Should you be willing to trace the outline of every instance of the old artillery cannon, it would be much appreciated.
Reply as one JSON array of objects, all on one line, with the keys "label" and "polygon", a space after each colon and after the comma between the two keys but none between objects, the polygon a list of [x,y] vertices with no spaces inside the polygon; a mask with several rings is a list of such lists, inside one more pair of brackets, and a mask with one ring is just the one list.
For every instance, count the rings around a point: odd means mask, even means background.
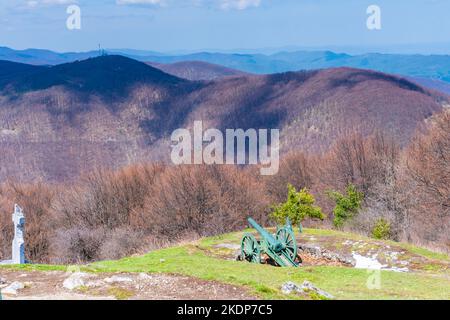
[{"label": "old artillery cannon", "polygon": [[262,238],[259,242],[253,234],[248,233],[243,236],[241,244],[241,256],[242,260],[254,263],[261,263],[261,257],[264,253],[274,262],[279,266],[284,267],[297,267],[300,265],[296,262],[297,256],[297,244],[290,220],[288,218],[285,226],[277,228],[277,231],[275,235],[271,234],[263,228],[250,217],[248,221],[251,227],[255,229]]}]

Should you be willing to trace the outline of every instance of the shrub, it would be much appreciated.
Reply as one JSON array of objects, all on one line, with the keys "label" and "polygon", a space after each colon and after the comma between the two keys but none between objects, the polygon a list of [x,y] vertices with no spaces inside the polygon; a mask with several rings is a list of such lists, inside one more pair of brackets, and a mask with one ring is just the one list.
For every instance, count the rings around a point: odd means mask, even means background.
[{"label": "shrub", "polygon": [[386,240],[390,238],[391,231],[391,227],[390,223],[386,220],[382,218],[376,222],[376,223],[372,231],[372,235],[375,239]]},{"label": "shrub", "polygon": [[343,226],[345,222],[355,216],[360,208],[364,195],[363,193],[357,191],[356,187],[350,183],[346,190],[346,194],[344,195],[336,191],[329,191],[328,196],[335,201],[336,205],[333,211],[334,215],[334,225],[339,228]]},{"label": "shrub", "polygon": [[274,207],[271,216],[278,223],[283,224],[287,217],[290,219],[293,225],[300,225],[303,220],[307,217],[313,218],[317,218],[323,220],[324,216],[320,207],[314,205],[315,203],[315,199],[313,195],[309,193],[306,187],[299,192],[290,183],[288,186],[288,197],[286,202]]}]

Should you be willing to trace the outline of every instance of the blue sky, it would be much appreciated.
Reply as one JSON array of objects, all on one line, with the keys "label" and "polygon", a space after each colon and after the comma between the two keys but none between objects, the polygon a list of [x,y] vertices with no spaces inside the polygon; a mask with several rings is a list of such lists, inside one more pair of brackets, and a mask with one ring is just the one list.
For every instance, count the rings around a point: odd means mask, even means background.
[{"label": "blue sky", "polygon": [[[166,52],[212,50],[226,50],[276,48],[326,48],[342,51],[360,50],[390,52],[450,53],[450,0],[234,0],[23,0],[0,0],[0,46],[7,46],[19,49],[30,48],[44,48],[59,51],[83,51],[97,48],[99,43],[105,48],[131,48]],[[367,6],[375,4],[381,8],[382,30],[370,31],[366,28]],[[81,9],[82,29],[70,31],[66,28],[67,6],[76,3]]]}]

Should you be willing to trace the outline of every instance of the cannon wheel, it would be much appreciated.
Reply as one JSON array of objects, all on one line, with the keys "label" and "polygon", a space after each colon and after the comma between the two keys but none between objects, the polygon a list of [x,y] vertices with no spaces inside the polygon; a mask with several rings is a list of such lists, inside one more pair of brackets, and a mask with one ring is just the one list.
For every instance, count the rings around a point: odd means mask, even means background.
[{"label": "cannon wheel", "polygon": [[241,255],[242,259],[253,263],[261,263],[261,251],[258,242],[254,236],[250,234],[245,234],[242,240],[241,247]]},{"label": "cannon wheel", "polygon": [[282,228],[277,231],[277,232],[276,236],[277,240],[281,242],[285,247],[288,254],[292,260],[295,260],[297,256],[297,246],[295,236],[293,231],[288,228]]}]

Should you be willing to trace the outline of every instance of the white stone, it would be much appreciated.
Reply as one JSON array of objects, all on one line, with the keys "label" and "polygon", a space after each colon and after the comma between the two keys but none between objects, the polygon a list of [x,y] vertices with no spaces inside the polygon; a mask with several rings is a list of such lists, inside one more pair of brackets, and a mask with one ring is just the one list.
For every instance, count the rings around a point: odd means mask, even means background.
[{"label": "white stone", "polygon": [[286,282],[288,283],[283,284],[281,289],[282,293],[288,295],[294,292],[300,292],[300,287],[295,284],[296,283],[290,282]]},{"label": "white stone", "polygon": [[17,295],[18,292],[17,291],[25,288],[25,286],[23,283],[19,282],[14,282],[7,286],[6,288],[2,289],[2,294],[9,295]]},{"label": "white stone", "polygon": [[281,289],[282,293],[288,295],[294,293],[303,294],[307,294],[311,292],[315,292],[317,294],[321,297],[327,299],[334,299],[334,296],[323,290],[319,288],[318,288],[310,282],[306,280],[302,283],[302,287],[292,282],[288,282],[284,284],[283,285]]},{"label": "white stone", "polygon": [[315,286],[310,282],[305,280],[303,283],[301,288],[303,292],[311,292],[311,291],[316,293],[320,296],[327,299],[334,299],[334,296],[323,290]]},{"label": "white stone", "polygon": [[143,281],[147,280],[151,280],[152,278],[151,276],[145,273],[139,273],[138,278],[139,280],[143,280]]},{"label": "white stone", "polygon": [[89,277],[89,275],[85,273],[77,272],[72,274],[69,277],[63,281],[63,287],[69,290],[73,290],[83,286],[85,286],[85,278]]},{"label": "white stone", "polygon": [[122,276],[114,275],[114,276],[107,278],[104,279],[104,281],[111,284],[112,283],[118,283],[133,282],[133,280],[131,278]]}]

